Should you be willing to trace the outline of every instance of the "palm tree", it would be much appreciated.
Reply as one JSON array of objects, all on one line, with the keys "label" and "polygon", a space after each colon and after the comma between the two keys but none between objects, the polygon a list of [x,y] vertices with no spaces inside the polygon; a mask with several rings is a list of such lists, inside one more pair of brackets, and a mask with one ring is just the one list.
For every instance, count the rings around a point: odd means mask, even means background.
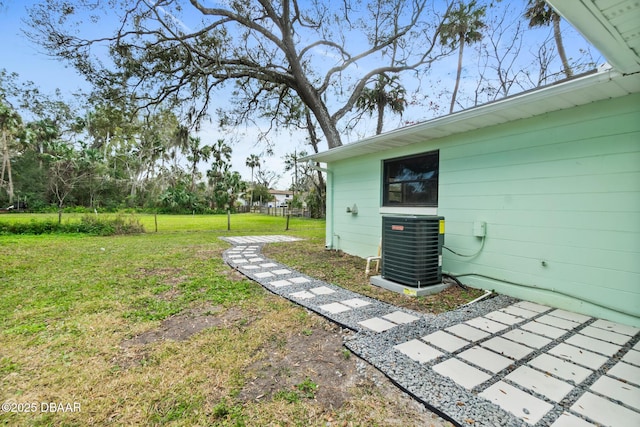
[{"label": "palm tree", "polygon": [[190,190],[192,193],[195,189],[195,184],[197,172],[197,165],[202,161],[207,161],[210,159],[212,152],[212,147],[207,145],[203,146],[200,146],[201,142],[200,138],[196,137],[189,136],[187,160],[191,161],[191,177]]},{"label": "palm tree", "polygon": [[560,15],[554,11],[552,7],[543,0],[529,0],[524,16],[529,19],[529,28],[547,26],[551,23],[553,26],[554,37],[557,49],[563,66],[563,70],[567,78],[572,77],[573,73],[566,56],[560,28]]},{"label": "palm tree", "polygon": [[10,106],[0,101],[0,126],[2,147],[2,164],[0,176],[0,187],[5,186],[5,171],[7,174],[7,181],[6,185],[10,203],[12,203],[14,195],[13,181],[11,167],[9,140],[14,138],[16,134],[22,127],[22,120],[19,114]]},{"label": "palm tree", "polygon": [[485,15],[486,10],[486,6],[482,6],[478,7],[476,0],[472,0],[467,5],[463,1],[459,1],[458,8],[451,11],[441,30],[441,44],[447,45],[453,49],[457,45],[459,49],[456,79],[451,101],[449,113],[453,113],[460,81],[464,48],[466,44],[470,45],[482,39],[482,34],[479,30],[486,26],[482,20]]},{"label": "palm tree", "polygon": [[384,111],[386,107],[389,107],[393,113],[402,114],[407,103],[405,97],[406,91],[398,82],[398,76],[389,77],[384,74],[380,74],[373,89],[365,87],[356,102],[357,108],[368,112],[371,116],[377,110],[377,123],[376,134],[382,133],[384,117]]},{"label": "palm tree", "polygon": [[246,158],[246,166],[250,168],[251,170],[251,199],[250,206],[253,206],[253,197],[254,177],[254,168],[256,168],[256,166],[259,170],[261,166],[261,161],[258,155],[252,154],[250,156]]}]

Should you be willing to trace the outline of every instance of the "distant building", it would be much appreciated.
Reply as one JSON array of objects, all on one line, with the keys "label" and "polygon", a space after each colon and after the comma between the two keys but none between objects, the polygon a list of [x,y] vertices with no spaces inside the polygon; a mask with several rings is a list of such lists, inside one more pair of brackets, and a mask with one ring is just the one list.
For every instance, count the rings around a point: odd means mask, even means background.
[{"label": "distant building", "polygon": [[269,203],[270,207],[282,207],[286,206],[290,203],[293,198],[293,191],[283,190],[278,190],[270,189],[269,192],[275,199],[274,201]]}]

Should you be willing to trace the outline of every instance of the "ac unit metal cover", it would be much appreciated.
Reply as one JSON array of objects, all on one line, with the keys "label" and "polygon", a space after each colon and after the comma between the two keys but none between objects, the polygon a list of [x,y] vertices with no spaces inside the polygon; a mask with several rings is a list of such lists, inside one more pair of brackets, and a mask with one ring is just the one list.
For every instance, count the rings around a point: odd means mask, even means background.
[{"label": "ac unit metal cover", "polygon": [[382,277],[408,286],[417,287],[432,285],[441,283],[442,247],[444,243],[444,216],[383,216],[382,245]]}]

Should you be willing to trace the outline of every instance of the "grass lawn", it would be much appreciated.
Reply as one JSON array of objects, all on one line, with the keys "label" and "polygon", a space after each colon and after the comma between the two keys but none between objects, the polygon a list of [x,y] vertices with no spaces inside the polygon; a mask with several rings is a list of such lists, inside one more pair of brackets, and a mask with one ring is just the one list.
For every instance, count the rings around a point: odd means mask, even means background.
[{"label": "grass lawn", "polygon": [[[0,413],[0,424],[13,425],[300,425],[416,425],[424,422],[424,415],[405,401],[391,398],[382,386],[356,373],[356,360],[340,347],[341,332],[328,321],[274,295],[230,269],[220,258],[229,245],[218,238],[225,235],[290,234],[305,238],[304,242],[267,246],[268,255],[316,277],[331,269],[335,277],[319,278],[428,311],[440,311],[476,296],[476,292],[450,294],[445,305],[432,299],[415,300],[369,289],[363,276],[364,260],[324,251],[324,221],[292,218],[289,231],[284,232],[285,218],[245,214],[231,216],[231,231],[227,231],[227,216],[157,216],[158,233],[153,215],[137,215],[148,233],[137,235],[102,237],[82,235],[0,235],[0,403],[8,402]],[[29,221],[46,215],[13,214],[0,216],[0,221]],[[325,360],[310,359],[307,353],[330,341]],[[63,221],[77,220],[73,214],[64,214]],[[340,380],[327,378],[341,369]]]}]

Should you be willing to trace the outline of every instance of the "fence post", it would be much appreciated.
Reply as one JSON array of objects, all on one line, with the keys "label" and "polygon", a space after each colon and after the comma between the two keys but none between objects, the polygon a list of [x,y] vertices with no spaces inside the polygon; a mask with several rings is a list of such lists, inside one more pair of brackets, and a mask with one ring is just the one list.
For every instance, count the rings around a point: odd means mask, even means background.
[{"label": "fence post", "polygon": [[289,229],[290,214],[288,214],[286,218],[286,227],[285,231],[288,231]]},{"label": "fence post", "polygon": [[230,211],[229,209],[227,212],[227,229],[229,232],[231,228]]}]

